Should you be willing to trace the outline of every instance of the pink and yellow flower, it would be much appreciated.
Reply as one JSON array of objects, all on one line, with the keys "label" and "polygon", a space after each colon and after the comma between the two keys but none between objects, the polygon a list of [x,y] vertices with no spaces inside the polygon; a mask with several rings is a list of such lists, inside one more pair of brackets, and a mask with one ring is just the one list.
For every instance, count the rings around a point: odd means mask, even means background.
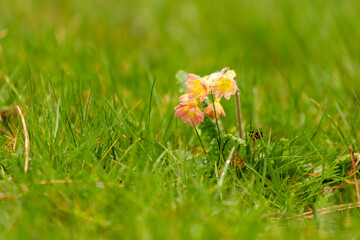
[{"label": "pink and yellow flower", "polygon": [[207,84],[201,77],[194,74],[189,74],[187,75],[188,81],[184,84],[186,84],[189,89],[188,89],[186,93],[189,100],[194,100],[199,99],[199,100],[201,104],[204,100],[209,94],[209,87]]},{"label": "pink and yellow flower", "polygon": [[202,122],[204,121],[204,114],[198,106],[196,101],[190,101],[192,102],[183,103],[183,102],[176,106],[174,109],[176,111],[175,114],[176,117],[181,117],[184,124],[188,122],[193,126],[194,123],[197,126]]},{"label": "pink and yellow flower", "polygon": [[219,72],[215,72],[211,74],[204,77],[203,78],[205,82],[209,85],[217,80],[223,76],[223,73]]},{"label": "pink and yellow flower", "polygon": [[220,103],[220,99],[216,99],[214,102],[214,103],[209,104],[205,109],[204,107],[204,114],[209,116],[212,119],[216,118],[215,117],[214,106],[215,104],[216,117],[219,121],[221,115],[226,116],[223,108],[221,104]]},{"label": "pink and yellow flower", "polygon": [[219,78],[209,83],[212,93],[216,95],[214,96],[219,99],[223,96],[227,99],[230,99],[231,95],[235,94],[238,88],[235,80],[234,79],[236,75],[234,71],[232,70],[228,70],[224,73],[220,73]]},{"label": "pink and yellow flower", "polygon": [[180,102],[185,103],[190,101],[189,98],[189,94],[184,94],[180,96],[179,99]]}]

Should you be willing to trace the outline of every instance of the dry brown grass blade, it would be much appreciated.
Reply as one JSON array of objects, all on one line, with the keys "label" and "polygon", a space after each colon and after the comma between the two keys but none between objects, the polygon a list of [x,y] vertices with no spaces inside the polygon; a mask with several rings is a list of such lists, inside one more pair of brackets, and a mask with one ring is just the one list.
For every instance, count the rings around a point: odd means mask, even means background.
[{"label": "dry brown grass blade", "polygon": [[[345,176],[347,177],[348,176],[352,174],[353,172],[353,167],[351,166]],[[355,163],[355,167],[359,164],[360,160],[360,154],[358,154],[357,159]]]},{"label": "dry brown grass blade", "polygon": [[[12,195],[8,194],[0,194],[0,200],[6,200],[12,197]],[[21,194],[17,194],[17,197],[20,198],[24,195]]]},{"label": "dry brown grass blade", "polygon": [[[360,208],[360,202],[358,202],[356,203],[342,204],[330,207],[320,209],[316,210],[316,214],[318,214],[322,215],[338,211],[346,210],[356,208]],[[303,214],[297,216],[299,217],[303,217],[310,218],[314,217],[314,211],[310,211]]]},{"label": "dry brown grass blade", "polygon": [[30,143],[28,131],[26,125],[25,119],[20,106],[18,105],[17,104],[17,109],[21,118],[25,140],[25,165],[24,170],[26,174],[28,171],[29,165],[29,161]]},{"label": "dry brown grass blade", "polygon": [[242,123],[241,108],[240,98],[240,94],[239,90],[237,90],[235,95],[236,111],[237,119],[238,133],[240,138],[243,139]]},{"label": "dry brown grass blade", "polygon": [[[312,218],[316,215],[323,215],[335,212],[357,208],[360,208],[360,202],[355,202],[357,203],[352,203],[342,204],[324,208],[319,209],[315,210],[311,210],[304,213],[286,217],[286,219],[297,219],[302,220],[300,219],[308,218],[308,219]],[[263,217],[267,217],[265,218],[271,217],[274,219],[278,219],[279,216],[284,216],[283,214],[279,213],[268,213],[263,215]]]},{"label": "dry brown grass blade", "polygon": [[[352,168],[352,172],[354,175],[355,189],[358,203],[359,201],[360,203],[360,194],[359,189],[357,176],[356,165],[355,161],[354,152],[352,146],[349,147],[351,158]],[[359,159],[359,156],[358,157]]]},{"label": "dry brown grass blade", "polygon": [[40,185],[53,184],[60,184],[73,183],[73,181],[69,179],[70,180],[56,179],[54,180],[50,180],[48,181],[44,180],[40,181]]},{"label": "dry brown grass blade", "polygon": [[[37,184],[43,185],[47,185],[64,184],[71,184],[76,183],[74,184],[84,183],[84,181],[74,181],[70,179],[64,180],[66,179],[53,179],[51,180],[42,180]],[[125,184],[119,183],[121,184],[116,184],[109,182],[111,183],[99,181],[95,183],[97,184],[95,185],[100,186],[102,185],[107,186],[114,186],[121,187],[121,188],[125,187]]]}]

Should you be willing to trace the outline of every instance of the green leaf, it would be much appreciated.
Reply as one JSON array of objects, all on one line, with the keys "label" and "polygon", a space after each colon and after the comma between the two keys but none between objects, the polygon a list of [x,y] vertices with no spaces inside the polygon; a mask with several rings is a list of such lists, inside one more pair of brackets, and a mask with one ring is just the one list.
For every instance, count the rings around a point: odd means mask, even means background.
[{"label": "green leaf", "polygon": [[[223,159],[227,159],[233,147],[235,147],[235,152],[238,156],[245,157],[246,151],[246,142],[242,139],[234,136],[230,134],[226,135],[221,137],[221,144]],[[219,160],[220,154],[219,143],[217,138],[215,138],[211,141],[208,153],[208,155],[209,161],[213,162]]]},{"label": "green leaf", "polygon": [[[335,163],[340,165],[344,165],[350,163],[351,163],[351,155],[349,154],[344,155],[340,156],[335,159]],[[356,156],[360,153],[354,153],[355,159],[356,157]]]},{"label": "green leaf", "polygon": [[186,80],[187,82],[187,77],[188,73],[182,70],[180,70],[176,73],[175,77],[176,76],[178,87],[180,93],[185,93],[187,89],[186,85],[185,84]]},{"label": "green leaf", "polygon": [[210,143],[212,140],[213,139],[217,137],[216,125],[215,124],[208,116],[205,116],[204,121],[199,125],[200,133],[200,134],[202,138],[206,143]]}]

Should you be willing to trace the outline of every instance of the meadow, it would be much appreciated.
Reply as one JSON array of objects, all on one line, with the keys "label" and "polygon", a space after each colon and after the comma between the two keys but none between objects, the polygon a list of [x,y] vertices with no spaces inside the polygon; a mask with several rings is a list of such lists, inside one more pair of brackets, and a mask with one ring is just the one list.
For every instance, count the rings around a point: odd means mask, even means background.
[{"label": "meadow", "polygon": [[[352,165],[349,145],[355,150],[355,159],[360,150],[360,52],[359,1],[314,0],[294,1],[286,0],[224,1],[108,0],[50,0],[0,0],[0,239],[360,239],[358,201],[353,173],[347,174]],[[234,68],[240,93],[243,125],[245,136],[238,153],[244,160],[244,167],[226,164],[230,149],[224,149],[225,156],[221,156],[213,139],[218,135],[213,122],[208,119],[197,129],[207,154],[206,158],[193,127],[173,115],[182,89],[179,83],[179,70],[203,76],[224,67]],[[223,141],[238,141],[235,102],[233,97],[222,104],[227,115],[218,122]],[[16,106],[20,106],[29,135],[29,168],[25,173],[26,144],[22,119]],[[262,131],[262,136],[254,139],[249,134]]]}]

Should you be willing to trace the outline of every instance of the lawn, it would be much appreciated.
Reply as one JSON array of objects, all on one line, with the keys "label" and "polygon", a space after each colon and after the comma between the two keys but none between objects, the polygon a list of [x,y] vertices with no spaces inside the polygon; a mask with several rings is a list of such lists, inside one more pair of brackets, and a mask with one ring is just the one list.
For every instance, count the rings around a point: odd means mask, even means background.
[{"label": "lawn", "polygon": [[[224,1],[106,0],[10,0],[0,0],[0,239],[360,239],[360,202],[357,195],[354,173],[346,174],[352,166],[349,146],[353,147],[355,159],[360,151],[360,52],[359,1],[314,0],[294,1],[286,0]],[[174,116],[174,109],[183,90],[183,72],[205,76],[224,67],[234,69],[241,99],[243,140],[239,140],[234,96],[222,102],[226,115],[217,122],[208,118],[196,128]],[[236,146],[237,158],[245,160],[243,168],[230,163],[232,146]],[[29,160],[28,171],[24,171],[27,153]],[[24,136],[24,121],[29,137]],[[202,141],[204,151],[195,130]],[[257,132],[258,138],[250,137]]]}]

